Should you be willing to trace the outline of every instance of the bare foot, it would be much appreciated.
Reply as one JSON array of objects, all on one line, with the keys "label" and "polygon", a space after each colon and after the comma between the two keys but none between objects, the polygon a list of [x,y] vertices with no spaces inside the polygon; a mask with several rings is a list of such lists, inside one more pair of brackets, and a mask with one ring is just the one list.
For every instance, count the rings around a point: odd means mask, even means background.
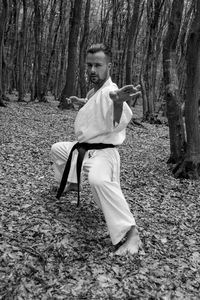
[{"label": "bare foot", "polygon": [[141,240],[140,240],[138,232],[135,226],[133,226],[130,230],[127,235],[127,239],[126,240],[119,248],[115,253],[117,255],[124,255],[128,253],[130,254],[134,254],[138,253],[139,249],[141,246]]}]

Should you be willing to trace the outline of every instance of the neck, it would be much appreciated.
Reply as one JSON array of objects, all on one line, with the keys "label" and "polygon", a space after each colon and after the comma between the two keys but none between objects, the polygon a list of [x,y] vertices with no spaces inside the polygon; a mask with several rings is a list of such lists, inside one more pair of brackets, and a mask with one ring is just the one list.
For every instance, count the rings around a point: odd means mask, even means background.
[{"label": "neck", "polygon": [[101,88],[107,80],[108,80],[109,76],[104,80],[103,80],[97,84],[94,84],[93,88],[94,86],[94,90],[95,92]]}]

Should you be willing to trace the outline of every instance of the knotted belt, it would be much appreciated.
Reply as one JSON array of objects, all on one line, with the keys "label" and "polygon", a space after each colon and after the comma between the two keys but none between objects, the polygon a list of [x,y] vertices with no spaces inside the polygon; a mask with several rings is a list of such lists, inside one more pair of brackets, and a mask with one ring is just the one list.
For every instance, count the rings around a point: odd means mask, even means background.
[{"label": "knotted belt", "polygon": [[79,206],[80,200],[80,177],[82,165],[85,154],[88,150],[98,150],[106,148],[113,148],[116,146],[112,144],[95,143],[91,144],[87,143],[81,143],[77,142],[72,148],[68,157],[68,159],[64,170],[59,189],[58,190],[56,198],[59,199],[61,196],[65,188],[67,181],[71,165],[72,156],[75,149],[77,149],[78,153],[77,161],[76,166],[77,178],[78,192],[78,196],[77,207]]}]

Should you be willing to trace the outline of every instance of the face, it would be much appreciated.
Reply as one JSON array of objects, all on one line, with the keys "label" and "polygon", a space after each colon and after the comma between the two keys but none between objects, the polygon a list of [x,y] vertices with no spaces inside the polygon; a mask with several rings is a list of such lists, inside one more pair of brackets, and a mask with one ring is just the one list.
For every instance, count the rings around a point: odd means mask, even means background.
[{"label": "face", "polygon": [[95,86],[99,86],[103,84],[108,78],[110,74],[110,70],[111,64],[108,60],[107,56],[105,55],[103,51],[99,51],[99,52],[93,54],[89,52],[86,58],[87,72],[89,79]]}]

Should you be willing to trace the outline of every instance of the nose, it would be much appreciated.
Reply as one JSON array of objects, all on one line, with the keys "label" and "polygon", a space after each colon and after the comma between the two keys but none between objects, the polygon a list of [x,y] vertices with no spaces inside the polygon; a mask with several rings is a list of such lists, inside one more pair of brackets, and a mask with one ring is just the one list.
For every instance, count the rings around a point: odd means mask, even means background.
[{"label": "nose", "polygon": [[94,74],[96,73],[96,69],[95,66],[92,66],[91,69],[91,73]]}]

